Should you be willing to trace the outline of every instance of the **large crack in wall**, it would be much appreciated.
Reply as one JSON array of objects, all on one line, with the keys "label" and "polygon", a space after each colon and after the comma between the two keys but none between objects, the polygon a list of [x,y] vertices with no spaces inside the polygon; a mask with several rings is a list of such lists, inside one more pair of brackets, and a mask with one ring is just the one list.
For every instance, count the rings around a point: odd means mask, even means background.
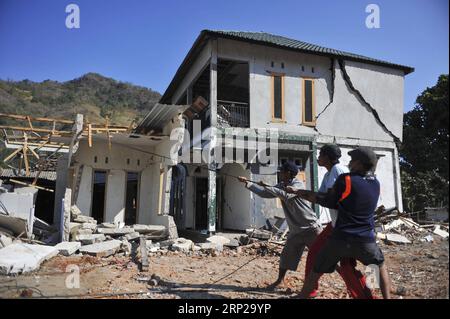
[{"label": "large crack in wall", "polygon": [[330,100],[329,102],[320,113],[316,116],[316,120],[322,115],[333,102],[334,100],[335,82],[335,75],[336,77],[335,70],[335,59],[331,58],[331,69],[330,67],[331,75],[331,79],[330,96]]},{"label": "large crack in wall", "polygon": [[376,120],[387,133],[393,138],[395,143],[396,143],[397,148],[400,146],[401,142],[399,138],[389,130],[385,124],[384,124],[380,118],[378,113],[365,99],[362,95],[360,91],[355,88],[350,78],[350,77],[345,68],[345,64],[344,60],[340,59],[338,59],[338,63],[340,68],[343,75],[343,78],[345,82],[350,89],[357,97],[371,112]]},{"label": "large crack in wall", "polygon": [[[317,122],[318,118],[322,115],[333,102],[334,101],[335,81],[335,69],[334,67],[335,63],[335,59],[331,58],[330,57],[331,65],[330,70],[331,74],[330,95],[330,100],[329,102],[319,114],[315,117],[315,121]],[[312,128],[320,135],[321,135],[320,131],[318,130],[316,125]]]}]

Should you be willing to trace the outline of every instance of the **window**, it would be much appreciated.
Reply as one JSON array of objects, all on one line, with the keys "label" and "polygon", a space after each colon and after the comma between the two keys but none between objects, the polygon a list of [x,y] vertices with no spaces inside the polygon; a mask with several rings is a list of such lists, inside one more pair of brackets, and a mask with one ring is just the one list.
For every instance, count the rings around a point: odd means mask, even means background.
[{"label": "window", "polygon": [[314,79],[303,79],[303,91],[302,114],[302,123],[306,125],[315,126],[315,110],[314,87]]},{"label": "window", "polygon": [[284,120],[284,75],[280,74],[272,74],[272,119],[275,120]]}]

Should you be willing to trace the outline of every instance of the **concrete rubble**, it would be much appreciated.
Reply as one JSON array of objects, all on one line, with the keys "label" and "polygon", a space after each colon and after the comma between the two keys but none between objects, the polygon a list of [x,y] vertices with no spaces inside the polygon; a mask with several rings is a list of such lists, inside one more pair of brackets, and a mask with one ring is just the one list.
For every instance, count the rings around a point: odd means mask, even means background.
[{"label": "concrete rubble", "polygon": [[8,188],[0,184],[0,227],[13,231],[14,235],[22,237],[30,238],[32,237],[34,218],[34,208],[38,190],[32,187],[27,187],[17,188],[12,191]]},{"label": "concrete rubble", "polygon": [[223,245],[228,244],[232,241],[226,237],[220,236],[215,235],[208,238],[206,240],[211,243],[216,244],[223,246]]},{"label": "concrete rubble", "polygon": [[[283,219],[268,222],[263,228],[248,228],[245,233],[218,232],[207,237],[204,233],[197,237],[186,234],[188,238],[178,237],[175,223],[169,218],[168,227],[160,225],[145,225],[141,224],[129,225],[122,223],[99,223],[93,218],[85,215],[75,205],[66,209],[70,211],[70,222],[65,221],[65,231],[69,235],[69,239],[54,246],[22,244],[15,234],[15,230],[0,228],[0,252],[1,272],[5,274],[26,272],[38,269],[42,261],[51,258],[59,253],[62,256],[71,256],[78,252],[83,255],[99,257],[118,256],[130,256],[135,263],[139,262],[144,272],[148,267],[145,256],[151,257],[166,255],[207,256],[211,257],[222,256],[234,256],[238,254],[279,256],[288,231]],[[377,211],[376,222],[377,238],[392,246],[399,245],[410,245],[419,242],[427,244],[435,242],[437,238],[448,241],[448,226],[444,223],[424,225],[416,222],[408,216],[400,213],[394,209],[384,210]],[[35,219],[33,233],[44,236],[55,233],[55,229],[40,219]],[[151,258],[147,261],[151,264]],[[18,256],[23,253],[23,257]]]},{"label": "concrete rubble", "polygon": [[0,234],[0,248],[1,248],[11,245],[13,243],[13,239],[10,237],[3,234]]},{"label": "concrete rubble", "polygon": [[39,269],[42,262],[51,258],[58,254],[58,249],[54,247],[42,245],[37,245],[21,243],[14,243],[4,248],[0,249],[0,275],[6,275],[17,274],[30,272]]},{"label": "concrete rubble", "polygon": [[375,218],[377,233],[377,238],[391,244],[412,244],[420,242],[425,242],[432,243],[436,235],[444,239],[448,239],[448,224],[432,222],[431,223],[423,222],[419,223],[415,221],[407,214],[399,212],[396,208],[385,209],[382,205],[377,209]]},{"label": "concrete rubble", "polygon": [[272,236],[272,232],[270,231],[265,230],[261,229],[249,228],[251,229],[246,229],[246,233],[249,237],[264,240],[269,240]]},{"label": "concrete rubble", "polygon": [[389,242],[391,242],[403,244],[409,244],[412,242],[409,240],[404,236],[397,234],[393,234],[389,233],[387,234],[385,239]]},{"label": "concrete rubble", "polygon": [[116,229],[108,228],[97,228],[96,232],[99,234],[110,235],[108,236],[114,237],[118,237],[123,236],[127,234],[133,233],[135,232],[133,228],[129,227],[125,227],[123,228],[114,228]]},{"label": "concrete rubble", "polygon": [[165,226],[155,225],[145,225],[135,224],[137,225],[133,225],[133,230],[141,234],[147,234],[160,235],[164,235],[166,231],[166,227]]},{"label": "concrete rubble", "polygon": [[186,253],[194,250],[194,243],[190,240],[183,238],[179,238],[171,245],[171,249],[175,251],[180,251]]},{"label": "concrete rubble", "polygon": [[82,245],[89,245],[102,242],[106,240],[106,236],[103,234],[81,234],[77,235],[73,238],[75,242],[76,241],[81,242]]},{"label": "concrete rubble", "polygon": [[59,250],[59,254],[66,256],[69,256],[73,254],[81,248],[81,243],[79,242],[61,242],[54,247]]},{"label": "concrete rubble", "polygon": [[433,233],[441,237],[447,239],[445,238],[449,238],[448,228],[446,232],[443,228],[442,230],[438,224],[433,231]]},{"label": "concrete rubble", "polygon": [[108,240],[110,241],[105,241],[100,243],[96,243],[89,245],[83,246],[79,249],[81,253],[82,253],[98,257],[106,257],[114,254],[119,251],[122,245],[122,242],[118,240]]}]

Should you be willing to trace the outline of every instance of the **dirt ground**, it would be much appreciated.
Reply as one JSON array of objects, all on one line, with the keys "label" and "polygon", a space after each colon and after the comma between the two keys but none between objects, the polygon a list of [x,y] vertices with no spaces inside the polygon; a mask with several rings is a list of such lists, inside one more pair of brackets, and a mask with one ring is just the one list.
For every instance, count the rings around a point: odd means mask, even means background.
[{"label": "dirt ground", "polygon": [[[302,287],[306,252],[297,271],[288,273],[284,284],[274,291],[268,291],[263,288],[276,279],[281,246],[261,242],[248,247],[241,247],[241,251],[227,249],[215,256],[187,255],[183,253],[169,252],[163,255],[150,256],[150,269],[146,272],[140,272],[138,266],[130,257],[116,256],[101,258],[87,256],[55,257],[43,263],[39,271],[14,277],[0,277],[0,298],[135,298],[142,299],[155,298],[159,299],[186,298],[290,298]],[[394,298],[449,298],[449,251],[448,240],[437,239],[434,243],[416,243],[408,245],[389,245],[381,244],[391,276]],[[323,275],[320,284],[320,293],[318,298],[329,298],[336,299],[349,298],[342,280],[337,273]],[[76,273],[70,273],[71,265],[76,265],[80,271],[79,289],[75,286]],[[380,297],[380,291],[375,289],[375,294]],[[360,270],[364,269],[363,265],[357,264]]]}]

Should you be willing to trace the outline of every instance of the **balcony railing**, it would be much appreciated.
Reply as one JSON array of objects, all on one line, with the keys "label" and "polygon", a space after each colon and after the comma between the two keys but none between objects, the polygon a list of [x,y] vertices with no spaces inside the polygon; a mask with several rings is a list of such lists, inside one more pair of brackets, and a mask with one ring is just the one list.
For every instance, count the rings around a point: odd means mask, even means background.
[{"label": "balcony railing", "polygon": [[247,103],[235,102],[231,101],[217,100],[217,122],[219,126],[226,127],[249,127],[250,122],[249,119],[249,104]]}]

